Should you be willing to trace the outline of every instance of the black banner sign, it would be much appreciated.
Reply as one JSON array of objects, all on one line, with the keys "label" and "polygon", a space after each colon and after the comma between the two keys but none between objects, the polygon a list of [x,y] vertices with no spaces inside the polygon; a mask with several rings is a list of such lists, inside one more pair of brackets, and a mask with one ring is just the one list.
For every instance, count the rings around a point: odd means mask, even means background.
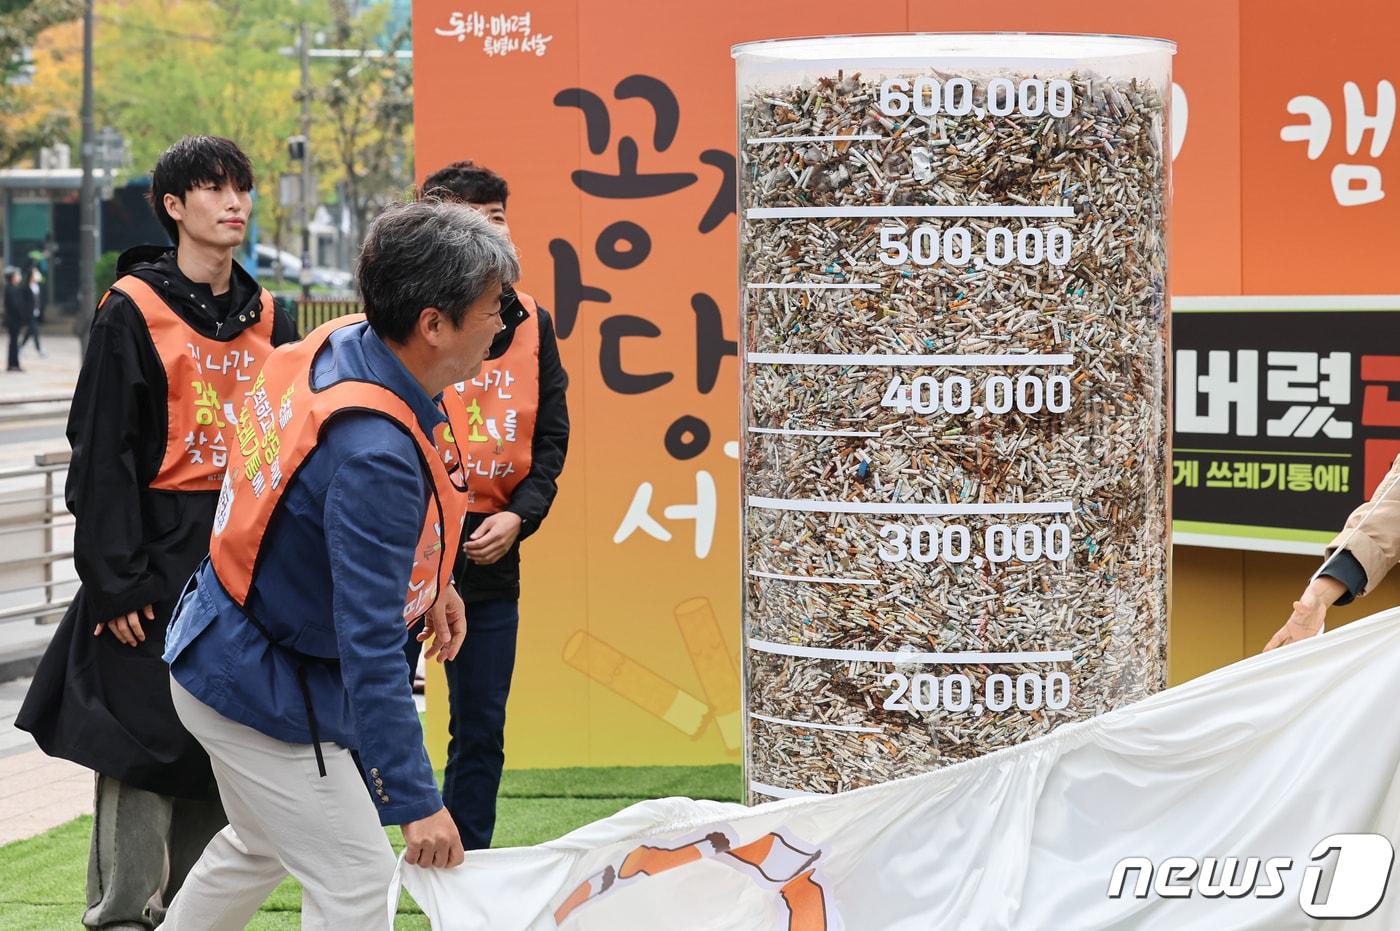
[{"label": "black banner sign", "polygon": [[1275,551],[1316,553],[1340,529],[1349,513],[1370,495],[1400,453],[1400,297],[1310,297],[1176,298],[1173,303],[1174,523],[1176,542]]}]

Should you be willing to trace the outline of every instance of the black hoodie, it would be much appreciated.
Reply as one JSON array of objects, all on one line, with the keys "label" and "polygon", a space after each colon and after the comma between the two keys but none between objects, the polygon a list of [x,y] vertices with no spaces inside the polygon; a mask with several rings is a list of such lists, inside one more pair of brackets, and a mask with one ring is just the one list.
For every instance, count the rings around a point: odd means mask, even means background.
[{"label": "black hoodie", "polygon": [[[70,411],[67,433],[73,452],[66,485],[67,506],[77,519],[74,543],[76,567],[95,615],[108,618],[174,597],[207,551],[218,491],[193,494],[148,489],[164,457],[167,426],[167,389],[165,372],[139,310],[126,296],[115,291],[96,313]],[[119,258],[118,275],[134,275],[150,285],[188,325],[207,337],[228,341],[256,322],[261,312],[259,285],[235,262],[228,292],[216,298],[209,285],[190,281],[178,270],[173,247],[141,246],[127,251]],[[273,331],[274,346],[297,339],[295,319],[279,308]]]},{"label": "black hoodie", "polygon": [[[168,670],[162,659],[166,629],[179,591],[207,552],[219,492],[174,492],[149,488],[165,455],[167,424],[167,378],[141,313],[128,298],[114,290],[95,314],[66,429],[73,452],[65,491],[67,507],[75,515],[74,556],[81,586],[46,650],[15,724],[32,733],[42,749],[148,791],[191,798],[215,797],[207,755],[177,720],[171,701]],[[228,340],[255,323],[261,314],[260,289],[251,276],[235,263],[229,291],[215,298],[208,285],[191,282],[178,269],[173,248],[147,247],[132,248],[119,259],[118,273],[135,275],[151,286],[187,324],[210,338]],[[93,636],[95,625],[152,604],[155,618],[142,621],[146,639],[133,648],[121,644],[111,633]],[[297,339],[295,319],[281,308],[274,310],[273,344]]]}]

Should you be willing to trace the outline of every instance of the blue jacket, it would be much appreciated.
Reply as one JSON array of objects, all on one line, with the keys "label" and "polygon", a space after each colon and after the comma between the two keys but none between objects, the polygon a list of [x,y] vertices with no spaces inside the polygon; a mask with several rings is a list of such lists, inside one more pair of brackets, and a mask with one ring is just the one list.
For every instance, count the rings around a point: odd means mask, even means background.
[{"label": "blue jacket", "polygon": [[[333,418],[313,451],[291,481],[263,542],[259,566],[245,607],[278,639],[276,647],[258,631],[221,587],[206,559],[174,615],[164,656],[176,680],[195,697],[228,718],[282,741],[307,745],[311,738],[296,669],[304,661],[321,741],[359,750],[361,765],[377,789],[372,793],[382,824],[404,824],[432,814],[443,806],[424,746],[403,650],[408,635],[401,614],[430,491],[415,442],[387,417],[353,411]],[[318,388],[347,378],[371,381],[391,389],[411,407],[427,435],[445,418],[440,409],[366,323],[336,331],[313,363],[313,382]]]}]

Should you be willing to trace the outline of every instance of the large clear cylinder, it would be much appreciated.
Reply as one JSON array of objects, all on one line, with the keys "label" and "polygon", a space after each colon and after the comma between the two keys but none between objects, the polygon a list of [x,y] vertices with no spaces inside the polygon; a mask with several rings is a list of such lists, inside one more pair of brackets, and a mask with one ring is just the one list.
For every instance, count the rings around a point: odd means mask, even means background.
[{"label": "large clear cylinder", "polygon": [[747,778],[752,799],[831,793],[930,770],[1009,746],[1146,696],[1165,686],[1170,553],[1168,229],[1172,42],[1116,36],[969,34],[849,37],[761,42],[737,46],[744,530],[744,675]]}]

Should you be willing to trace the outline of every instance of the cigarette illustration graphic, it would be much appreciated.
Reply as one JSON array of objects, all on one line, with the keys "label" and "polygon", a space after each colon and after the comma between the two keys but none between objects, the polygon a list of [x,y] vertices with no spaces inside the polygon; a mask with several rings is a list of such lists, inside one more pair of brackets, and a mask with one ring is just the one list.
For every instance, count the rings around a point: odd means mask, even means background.
[{"label": "cigarette illustration graphic", "polygon": [[788,931],[824,931],[832,926],[824,889],[815,879],[815,870],[808,870],[784,885],[780,893],[789,911]]},{"label": "cigarette illustration graphic", "polygon": [[[788,912],[787,931],[830,931],[842,925],[817,875],[816,863],[823,851],[805,849],[809,845],[773,831],[743,846],[735,847],[734,831],[727,825],[717,824],[693,840],[673,846],[641,844],[624,855],[620,865],[611,864],[584,879],[554,910],[555,927],[560,927],[582,907],[605,896],[620,894],[629,886],[666,872],[706,860],[728,865],[781,896]],[[650,923],[638,926],[639,931],[665,931],[671,924]],[[684,909],[684,903],[678,902],[677,909]]]},{"label": "cigarette illustration graphic", "polygon": [[805,842],[773,832],[747,844],[728,851],[727,855],[742,864],[751,877],[762,883],[777,888],[787,907],[789,915],[788,931],[820,931],[837,926],[824,890],[816,878],[815,864],[822,854],[820,849],[808,850]]},{"label": "cigarette illustration graphic", "polygon": [[557,909],[554,914],[556,926],[563,923],[579,906],[611,889],[617,879],[615,867],[609,866],[582,882]]},{"label": "cigarette illustration graphic", "polygon": [[751,867],[765,880],[771,883],[784,884],[798,877],[811,866],[821,855],[820,850],[805,850],[774,831],[750,843],[728,851],[729,855]]},{"label": "cigarette illustration graphic", "polygon": [[560,925],[581,906],[607,894],[613,893],[639,880],[725,852],[733,843],[722,826],[697,839],[674,848],[645,845],[638,846],[626,855],[620,868],[610,865],[586,879],[570,893],[554,912],[556,926]]},{"label": "cigarette illustration graphic", "polygon": [[691,737],[698,737],[710,717],[706,704],[680,687],[586,631],[580,629],[572,635],[563,647],[563,662]]},{"label": "cigarette illustration graphic", "polygon": [[736,753],[742,745],[741,685],[738,670],[725,642],[709,598],[697,597],[680,603],[674,610],[674,616],[726,750]]},{"label": "cigarette illustration graphic", "polygon": [[715,831],[696,841],[678,848],[667,848],[645,845],[639,846],[627,855],[618,873],[619,879],[628,879],[640,875],[653,875],[728,851],[731,840],[721,831]]}]

